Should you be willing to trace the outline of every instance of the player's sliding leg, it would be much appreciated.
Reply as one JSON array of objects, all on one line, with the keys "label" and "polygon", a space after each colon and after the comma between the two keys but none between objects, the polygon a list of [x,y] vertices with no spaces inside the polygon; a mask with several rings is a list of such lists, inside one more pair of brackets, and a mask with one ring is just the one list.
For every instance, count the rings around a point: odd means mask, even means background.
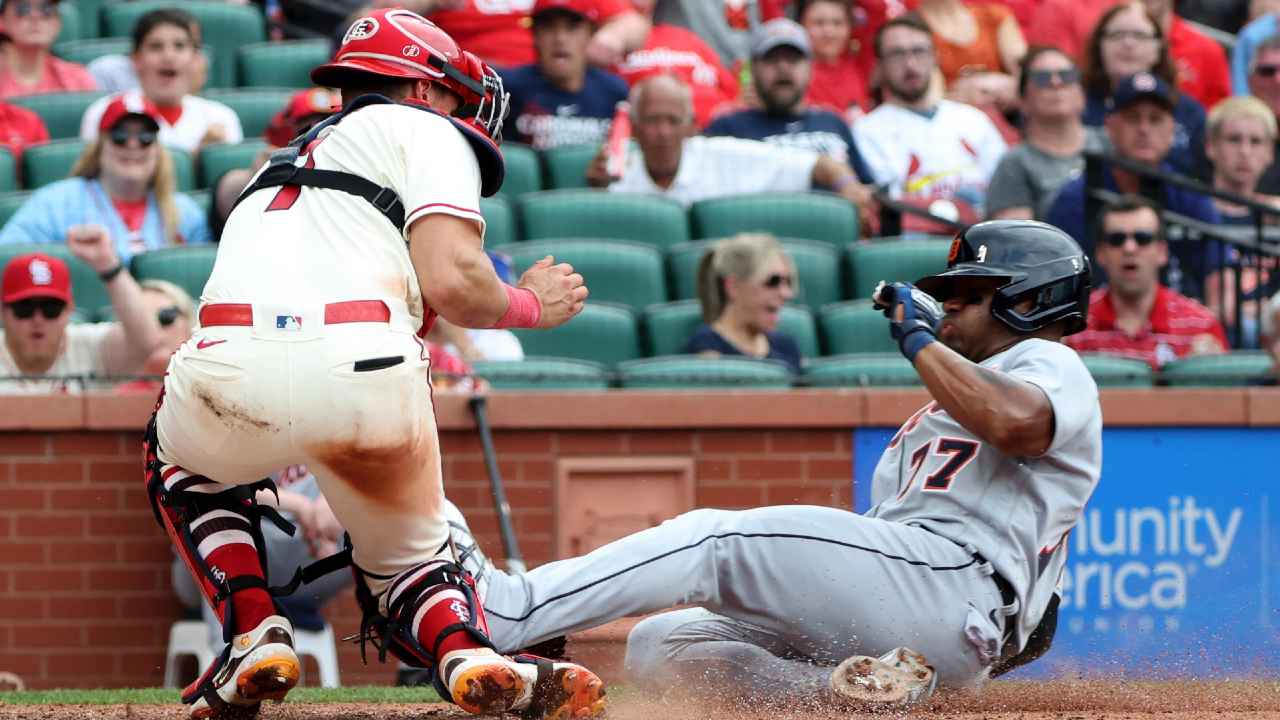
[{"label": "player's sliding leg", "polygon": [[225,485],[166,462],[155,435],[153,423],[147,434],[147,484],[158,519],[174,541],[180,555],[223,626],[227,648],[182,694],[193,718],[252,718],[263,700],[281,700],[297,682],[301,668],[294,650],[293,627],[267,591],[259,513],[269,509],[260,508],[253,497],[258,485]]}]

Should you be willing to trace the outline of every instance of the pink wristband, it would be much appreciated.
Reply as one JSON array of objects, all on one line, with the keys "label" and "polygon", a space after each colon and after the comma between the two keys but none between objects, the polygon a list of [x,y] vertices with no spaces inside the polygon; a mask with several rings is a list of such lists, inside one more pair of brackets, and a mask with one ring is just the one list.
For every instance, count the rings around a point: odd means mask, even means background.
[{"label": "pink wristband", "polygon": [[518,328],[534,328],[540,320],[541,314],[541,307],[537,297],[528,289],[517,289],[507,284],[506,289],[509,299],[509,307],[502,317],[493,325],[493,329]]}]

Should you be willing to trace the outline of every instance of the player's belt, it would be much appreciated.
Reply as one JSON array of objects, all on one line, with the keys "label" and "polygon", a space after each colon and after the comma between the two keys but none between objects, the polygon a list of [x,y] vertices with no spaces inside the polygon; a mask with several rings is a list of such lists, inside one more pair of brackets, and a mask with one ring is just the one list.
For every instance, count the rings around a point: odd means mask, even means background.
[{"label": "player's belt", "polygon": [[[330,303],[325,306],[325,324],[337,324],[361,322],[389,322],[391,318],[390,310],[382,300],[367,300]],[[253,313],[252,304],[224,303],[204,305],[199,312],[199,322],[202,327],[221,326],[253,326]]]}]

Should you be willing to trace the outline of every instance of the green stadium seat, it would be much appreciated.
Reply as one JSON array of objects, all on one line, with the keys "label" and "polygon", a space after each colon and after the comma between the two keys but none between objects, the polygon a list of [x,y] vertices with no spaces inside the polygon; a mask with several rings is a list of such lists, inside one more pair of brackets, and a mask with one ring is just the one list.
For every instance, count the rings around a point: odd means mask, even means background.
[{"label": "green stadium seat", "polygon": [[78,3],[68,0],[64,0],[58,4],[61,21],[61,31],[55,40],[55,44],[65,42],[74,42],[86,37],[96,36],[96,28],[93,35],[85,35],[82,19],[82,14]]},{"label": "green stadium seat", "polygon": [[522,236],[527,240],[550,238],[607,238],[647,243],[663,249],[677,243],[687,242],[689,238],[687,217],[682,205],[672,200],[649,195],[615,193],[589,189],[549,191],[523,196],[520,201]]},{"label": "green stadium seat", "polygon": [[236,57],[240,87],[264,87],[271,86],[301,88],[310,88],[314,86],[309,77],[311,70],[329,61],[332,55],[330,40],[320,39],[293,40],[259,43],[240,47]]},{"label": "green stadium seat", "polygon": [[505,178],[500,192],[514,203],[524,194],[542,190],[540,162],[537,153],[528,146],[511,142],[504,142],[501,149],[505,162]]},{"label": "green stadium seat", "polygon": [[199,157],[198,188],[213,188],[218,180],[229,170],[251,168],[253,160],[260,151],[267,146],[266,142],[256,137],[239,143],[208,145],[201,150]]},{"label": "green stadium seat", "polygon": [[488,361],[471,363],[478,375],[486,380],[494,389],[603,389],[609,387],[605,367],[599,363],[561,358],[527,357],[521,361]]},{"label": "green stadium seat", "polygon": [[2,228],[26,202],[29,198],[32,192],[26,191],[21,192],[8,192],[0,194],[0,228]]},{"label": "green stadium seat", "polygon": [[1174,386],[1230,387],[1244,385],[1246,381],[1263,375],[1272,367],[1272,360],[1265,350],[1237,350],[1224,355],[1210,355],[1184,358],[1164,365],[1160,371],[1163,384]]},{"label": "green stadium seat", "polygon": [[859,353],[892,353],[898,351],[898,346],[891,336],[889,322],[882,311],[874,309],[871,299],[850,301],[823,306],[818,313],[818,322],[822,333],[825,355],[841,355]]},{"label": "green stadium seat", "polygon": [[[644,332],[646,352],[648,356],[678,355],[684,353],[689,338],[696,327],[702,323],[701,304],[696,300],[683,300],[647,306],[644,315]],[[789,333],[796,341],[805,357],[813,357],[819,355],[819,348],[817,331],[812,313],[805,306],[785,305],[780,312],[779,330]]]},{"label": "green stadium seat", "polygon": [[921,382],[912,364],[899,353],[847,355],[813,359],[805,370],[805,381],[808,385],[821,387],[844,386],[874,387],[879,386],[919,386]]},{"label": "green stadium seat", "polygon": [[201,209],[205,213],[206,217],[211,213],[213,200],[212,195],[212,191],[208,189],[203,189],[199,190],[195,190],[184,193],[194,201]]},{"label": "green stadium seat", "polygon": [[516,242],[514,214],[510,203],[505,196],[499,194],[489,198],[481,198],[480,203],[481,213],[486,222],[486,229],[484,243],[486,248],[495,249]]},{"label": "green stadium seat", "polygon": [[[207,90],[202,93],[203,97],[219,102],[231,108],[239,117],[245,139],[258,138],[268,126],[271,120],[288,102],[295,91],[287,88],[258,88]],[[131,0],[125,4],[145,3],[150,0]],[[191,3],[200,2],[203,0],[185,0]]]},{"label": "green stadium seat", "polygon": [[0,193],[7,193],[17,191],[17,162],[15,157],[11,150],[4,146],[0,146]]},{"label": "green stadium seat", "polygon": [[588,187],[585,175],[586,169],[599,150],[599,144],[589,144],[564,146],[545,150],[542,155],[545,177],[545,186],[549,189],[579,189]]},{"label": "green stadium seat", "polygon": [[86,65],[90,62],[106,55],[128,55],[132,49],[132,44],[129,38],[93,38],[67,42],[60,42],[53,46],[52,50],[53,54],[64,60]]},{"label": "green stadium seat", "polygon": [[[200,25],[203,42],[214,49],[215,65],[209,74],[208,87],[232,88],[236,83],[236,54],[241,46],[267,41],[266,24],[261,7],[255,4],[237,4],[212,0],[183,0],[179,6],[194,15]],[[128,37],[138,19],[153,10],[174,6],[173,0],[133,0],[128,2],[116,2],[103,7],[101,20],[104,37]],[[258,135],[246,130],[246,136]]]},{"label": "green stadium seat", "polygon": [[168,151],[173,162],[177,184],[177,189],[182,192],[186,192],[196,189],[193,164],[190,154],[182,148],[167,146]]},{"label": "green stadium seat", "polygon": [[1079,356],[1099,387],[1148,387],[1153,385],[1154,374],[1149,364],[1145,361],[1094,353],[1081,353]]},{"label": "green stadium seat", "polygon": [[694,239],[728,237],[744,232],[768,232],[778,237],[799,238],[830,243],[838,247],[859,237],[858,211],[852,202],[840,196],[817,193],[761,193],[722,197],[695,203],[691,211]]},{"label": "green stadium seat", "polygon": [[637,316],[649,305],[662,302],[667,298],[661,253],[656,248],[642,243],[613,240],[593,240],[576,238],[515,243],[501,248],[514,260],[513,271],[517,277],[534,263],[551,254],[557,262],[568,262],[582,275],[591,294],[590,300],[628,305]]},{"label": "green stadium seat", "polygon": [[51,243],[0,245],[0,270],[7,266],[12,257],[31,252],[39,252],[59,258],[67,262],[71,274],[73,293],[78,315],[85,321],[92,321],[102,309],[110,307],[110,299],[102,281],[91,267],[74,258],[65,243]]},{"label": "green stadium seat", "polygon": [[86,144],[77,139],[65,139],[28,147],[24,150],[22,166],[22,184],[25,189],[32,190],[68,177],[70,170],[83,151]]},{"label": "green stadium seat", "polygon": [[44,122],[52,140],[79,138],[81,119],[89,106],[105,94],[97,92],[70,92],[20,96],[9,98],[12,103],[36,112]]},{"label": "green stadium seat", "polygon": [[157,250],[133,255],[131,262],[131,272],[137,280],[156,279],[169,281],[181,287],[194,299],[198,300],[211,274],[216,256],[217,244],[210,244]]},{"label": "green stadium seat", "polygon": [[869,298],[880,281],[892,282],[901,281],[914,282],[920,278],[940,272],[945,268],[951,240],[936,238],[907,239],[903,238],[886,238],[867,243],[850,243],[846,248],[844,256],[847,279],[846,298],[859,299]]},{"label": "green stadium seat", "polygon": [[[815,311],[821,306],[841,300],[841,285],[839,271],[839,253],[829,244],[809,240],[779,239],[796,264],[800,285],[791,302],[804,305]],[[708,247],[718,241],[713,239],[679,244],[668,249],[667,262],[670,289],[674,300],[697,298],[697,265],[702,255]]]},{"label": "green stadium seat", "polygon": [[597,362],[611,369],[619,363],[641,357],[639,334],[635,316],[627,306],[598,302],[593,299],[588,301],[581,313],[563,325],[547,330],[519,329],[512,330],[519,338],[527,357],[566,357]]},{"label": "green stadium seat", "polygon": [[713,358],[694,355],[649,358],[619,364],[620,384],[622,388],[720,388],[724,387],[789,388],[793,379],[786,363],[776,360],[736,357]]}]

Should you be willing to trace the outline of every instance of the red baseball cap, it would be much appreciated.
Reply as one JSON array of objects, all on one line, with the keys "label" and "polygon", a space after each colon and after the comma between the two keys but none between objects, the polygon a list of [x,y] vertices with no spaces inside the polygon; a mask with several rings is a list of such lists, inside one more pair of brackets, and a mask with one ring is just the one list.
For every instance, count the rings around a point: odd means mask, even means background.
[{"label": "red baseball cap", "polygon": [[153,103],[137,92],[126,92],[118,95],[111,100],[106,107],[99,124],[99,132],[104,133],[111,129],[121,120],[128,116],[138,116],[148,119],[159,130],[161,117],[159,109]]},{"label": "red baseball cap", "polygon": [[598,3],[593,0],[536,0],[531,13],[531,17],[547,11],[558,10],[572,13],[587,19],[594,24],[599,24],[601,15]]},{"label": "red baseball cap", "polygon": [[312,115],[331,115],[341,110],[340,96],[335,92],[326,88],[312,88],[294,93],[284,108],[273,117],[270,124],[263,134],[263,138],[274,145],[283,147],[295,138],[294,126],[301,120]]},{"label": "red baseball cap", "polygon": [[63,260],[41,253],[27,253],[13,258],[5,268],[0,285],[0,303],[9,304],[33,297],[49,297],[59,299],[69,303],[73,300],[71,279],[68,266]]}]

